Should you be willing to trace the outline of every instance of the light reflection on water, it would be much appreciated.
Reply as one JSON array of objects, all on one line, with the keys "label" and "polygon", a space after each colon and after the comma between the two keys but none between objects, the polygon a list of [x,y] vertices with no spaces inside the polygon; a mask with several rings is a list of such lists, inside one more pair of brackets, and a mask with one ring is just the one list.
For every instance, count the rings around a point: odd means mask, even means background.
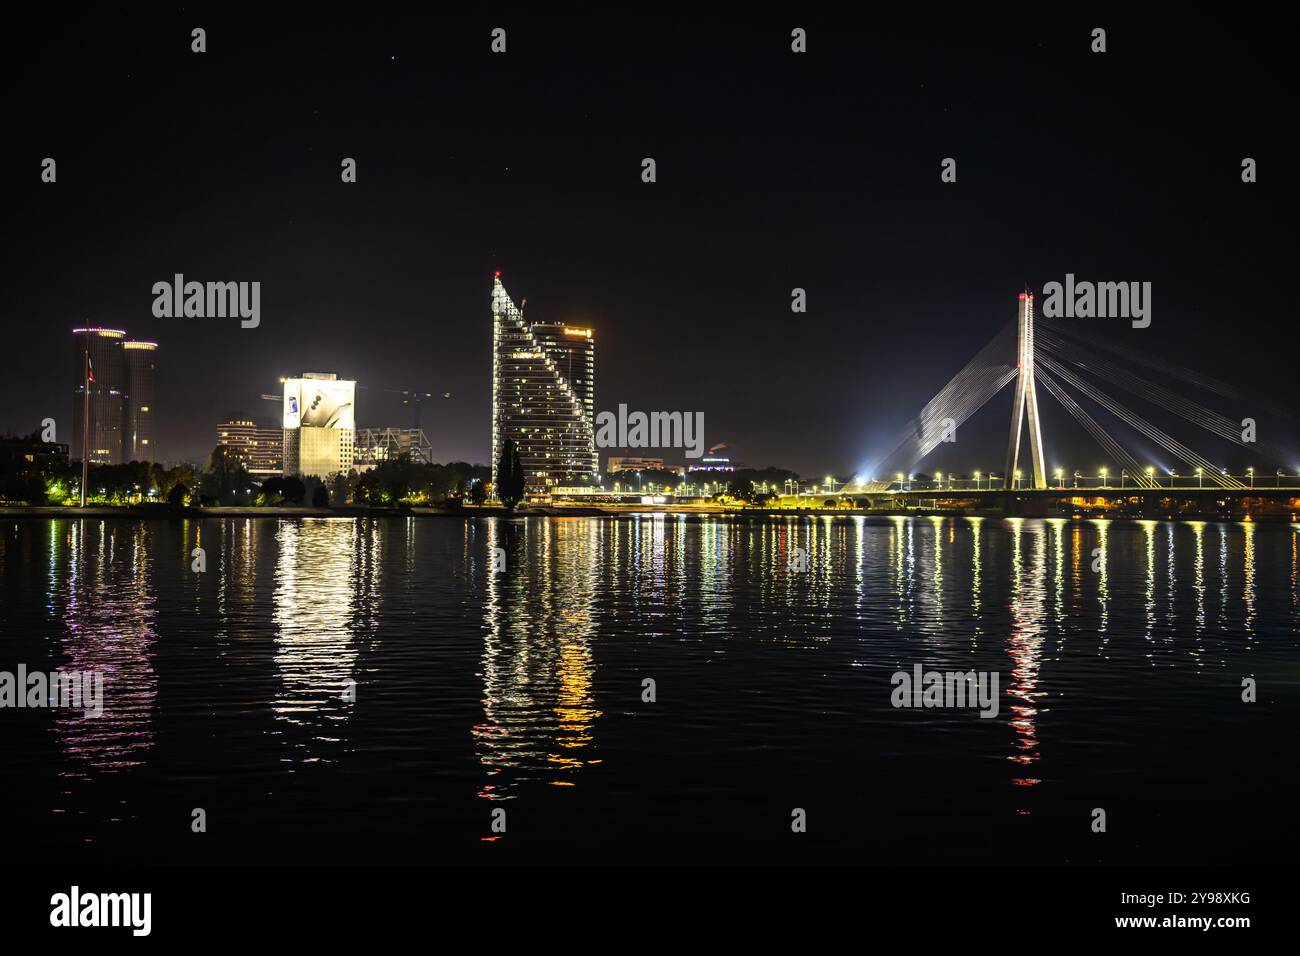
[{"label": "light reflection on water", "polygon": [[[506,553],[506,570],[488,575],[482,660],[483,718],[472,730],[485,777],[478,794],[488,800],[509,800],[517,783],[533,779],[560,786],[571,786],[573,774],[600,759],[594,754],[594,727],[601,714],[593,699],[593,613],[601,561],[601,527],[598,523],[573,521],[545,522],[493,518],[486,521],[486,540]],[[642,527],[630,542],[619,542],[638,588],[649,582],[651,594],[665,586],[662,527]]]},{"label": "light reflection on water", "polygon": [[[147,532],[138,525],[102,521],[95,523],[62,523],[57,534],[51,536],[50,566],[54,580],[61,582],[54,594],[62,594],[61,633],[50,663],[59,670],[103,673],[103,715],[86,719],[81,711],[55,710],[53,730],[69,759],[60,772],[68,777],[87,777],[99,772],[122,772],[145,763],[155,741],[154,714],[158,680],[150,659],[154,643],[156,608],[149,584],[152,569]],[[51,606],[58,604],[52,593]]]},{"label": "light reflection on water", "polygon": [[291,759],[313,761],[327,755],[321,746],[337,743],[352,708],[350,682],[358,680],[357,667],[361,641],[368,639],[377,600],[375,551],[385,531],[381,523],[307,519],[300,522],[281,522],[276,530],[277,552],[274,599],[275,653],[273,660],[280,683],[271,705],[277,720],[307,734],[286,736],[296,753]]},{"label": "light reflection on water", "polygon": [[[647,515],[620,519],[64,521],[11,523],[0,537],[4,576],[0,665],[104,671],[105,711],[97,721],[66,712],[23,715],[8,769],[55,778],[49,811],[72,809],[100,824],[134,820],[132,806],[96,807],[95,779],[136,775],[163,794],[193,769],[158,754],[159,737],[211,740],[240,720],[215,774],[258,780],[270,793],[283,773],[332,766],[382,782],[408,774],[476,801],[522,801],[545,807],[561,791],[637,793],[646,720],[660,720],[661,747],[699,754],[699,786],[764,791],[764,761],[796,754],[809,784],[831,787],[843,747],[944,761],[983,757],[1014,768],[998,789],[976,772],[951,784],[968,801],[1031,819],[1095,752],[1098,726],[1111,749],[1124,747],[1120,721],[1194,721],[1245,673],[1285,695],[1300,621],[1300,526],[1246,523],[807,516],[758,521]],[[889,709],[889,673],[912,664],[1000,672],[1003,705],[996,721],[950,712],[916,715]],[[658,681],[658,703],[640,700],[644,677]],[[205,574],[189,570],[196,546],[208,552]],[[711,764],[723,759],[732,766],[711,785]],[[492,548],[506,552],[505,570],[492,571]],[[797,553],[807,557],[807,571],[791,570]],[[52,755],[31,728],[58,744]]]}]

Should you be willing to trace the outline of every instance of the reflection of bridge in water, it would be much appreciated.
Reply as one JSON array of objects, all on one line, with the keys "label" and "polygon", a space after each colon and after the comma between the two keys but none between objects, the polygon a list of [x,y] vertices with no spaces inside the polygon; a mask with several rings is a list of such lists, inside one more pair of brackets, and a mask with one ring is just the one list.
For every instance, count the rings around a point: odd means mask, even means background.
[{"label": "reflection of bridge in water", "polygon": [[[839,496],[885,496],[903,504],[920,498],[979,501],[995,498],[1023,502],[1060,501],[1085,498],[1160,508],[1160,501],[1189,501],[1204,505],[1248,499],[1286,503],[1300,496],[1300,473],[1295,445],[1295,410],[1248,397],[1231,385],[1109,342],[1079,341],[1077,332],[1057,323],[1035,323],[1032,293],[1020,294],[1017,322],[1004,328],[934,396],[896,439],[889,451],[848,487],[827,490]],[[1011,383],[1016,382],[1004,472],[916,478],[915,467],[943,444],[956,441],[957,429]],[[1090,475],[1058,467],[1047,471],[1037,389],[1039,382],[1101,448],[1109,465]],[[1116,387],[1171,418],[1192,424],[1269,465],[1267,469],[1246,468],[1240,475],[1211,460],[1102,389],[1103,384]],[[1170,385],[1189,387],[1231,402],[1249,415],[1229,417],[1175,391]],[[1257,438],[1259,412],[1289,424]],[[1117,419],[1130,444],[1102,425],[1089,407]],[[1022,467],[1021,436],[1027,425],[1029,443]],[[1014,326],[1016,365],[1009,364]],[[1282,431],[1290,446],[1271,438]],[[1135,453],[1130,446],[1135,435],[1141,450]]]}]

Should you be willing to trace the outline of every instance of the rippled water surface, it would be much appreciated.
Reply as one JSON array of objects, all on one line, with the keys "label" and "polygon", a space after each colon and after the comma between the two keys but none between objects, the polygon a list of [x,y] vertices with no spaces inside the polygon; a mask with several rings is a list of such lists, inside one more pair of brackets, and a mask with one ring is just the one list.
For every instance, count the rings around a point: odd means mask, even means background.
[{"label": "rippled water surface", "polygon": [[[14,521],[3,526],[0,670],[101,670],[105,679],[102,717],[55,709],[0,708],[4,801],[10,850],[92,861],[156,861],[833,860],[857,863],[990,862],[1279,862],[1294,858],[1295,737],[1300,706],[1300,529],[1295,525],[937,518],[699,519],[651,515],[615,518]],[[891,707],[891,674],[917,665],[999,673],[1000,713]],[[793,809],[807,812],[808,832],[791,833]],[[1093,809],[1106,810],[1107,833],[1091,832]],[[207,833],[190,831],[194,808],[206,811]],[[1258,682],[1258,702],[1241,700],[1246,677]],[[206,571],[191,571],[193,548],[206,550]],[[506,833],[491,829],[495,809],[506,809]],[[492,572],[493,548],[504,549],[505,571]],[[645,679],[654,680],[655,702],[642,700]]]}]

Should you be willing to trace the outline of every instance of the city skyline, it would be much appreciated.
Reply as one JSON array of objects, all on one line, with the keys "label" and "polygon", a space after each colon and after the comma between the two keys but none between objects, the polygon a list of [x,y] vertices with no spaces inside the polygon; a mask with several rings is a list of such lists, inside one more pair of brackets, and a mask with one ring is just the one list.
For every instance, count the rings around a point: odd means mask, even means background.
[{"label": "city skyline", "polygon": [[[553,486],[599,479],[602,475],[600,456],[597,452],[592,421],[595,409],[594,354],[593,329],[576,327],[563,323],[543,323],[524,322],[522,310],[514,304],[502,283],[500,269],[494,273],[491,310],[494,325],[493,396],[499,396],[505,393],[501,383],[511,381],[512,404],[495,401],[492,417],[492,469],[498,458],[500,441],[509,436],[528,449],[528,431],[549,431],[550,425],[542,429],[527,427],[552,420],[549,416],[569,407],[566,402],[572,401],[577,415],[573,423],[578,430],[571,437],[579,443],[566,451],[562,442],[554,447],[538,445],[536,449],[526,451],[524,456],[531,460],[530,469],[541,469],[534,472],[539,484]],[[96,427],[96,441],[99,441],[99,432],[105,429],[111,433],[110,444],[123,449],[120,461],[137,460],[155,460],[145,455],[132,456],[124,450],[130,442],[137,449],[147,448],[152,434],[152,423],[158,409],[154,403],[152,381],[154,369],[153,355],[157,349],[157,343],[128,339],[122,330],[97,328],[80,328],[72,330],[76,336],[93,333],[92,341],[97,343],[93,355],[77,346],[78,384],[76,388],[76,406],[73,417],[75,442],[72,446],[72,458],[79,457],[81,428],[81,394],[80,379],[84,363],[89,361],[93,371],[95,359],[99,362],[100,374],[92,404],[92,419]],[[934,434],[922,440],[912,459],[906,462],[908,474],[925,460],[930,460],[921,471],[943,475],[943,470],[934,466],[932,454],[943,450],[943,442],[955,442],[955,434],[935,441],[937,419],[932,419],[934,407],[945,399],[956,384],[964,379],[969,380],[981,362],[996,372],[1005,370],[1005,375],[974,405],[975,412],[993,397],[1011,380],[1023,381],[1026,387],[1013,389],[1011,441],[1007,445],[1007,465],[1002,476],[1008,487],[1012,487],[1021,472],[1017,467],[1019,435],[1027,419],[1029,434],[1029,449],[1026,460],[1034,466],[1030,475],[1035,487],[1047,487],[1048,469],[1043,453],[1043,439],[1038,422],[1040,414],[1033,384],[1036,349],[1034,335],[1034,293],[1019,294],[1019,312],[1017,321],[1004,328],[1004,333],[1018,326],[1015,368],[1008,365],[1002,352],[1012,351],[1007,343],[1000,341],[1003,333],[999,333],[956,377],[925,405],[918,417],[904,427],[904,442],[907,430],[915,428],[919,438],[923,432]],[[1297,447],[1294,443],[1294,415],[1287,412],[1284,405],[1266,400],[1254,405],[1252,398],[1213,378],[1206,378],[1198,372],[1157,360],[1153,367],[1162,369],[1164,374],[1179,380],[1186,386],[1207,388],[1242,402],[1252,402],[1251,407],[1258,407],[1267,416],[1271,416],[1271,423],[1283,425],[1282,432],[1272,431],[1272,437],[1256,448],[1253,435],[1256,425],[1253,418],[1244,420],[1242,424],[1250,423],[1252,437],[1244,441],[1232,440],[1243,452],[1236,455],[1241,461],[1272,462],[1262,473],[1269,473],[1274,465],[1300,460]],[[411,432],[410,437],[399,439],[405,443],[414,441],[417,434],[424,450],[415,452],[417,460],[433,462],[437,457],[433,444],[422,445],[428,441],[419,425],[420,406],[426,398],[433,398],[433,394],[390,389],[347,381],[350,392],[345,401],[350,421],[357,421],[353,417],[355,388],[369,389],[370,393],[391,392],[404,395],[403,403],[414,406],[416,428],[388,425],[379,425],[370,420],[363,428],[368,433],[390,435],[382,441],[388,448],[381,457],[393,457],[398,432]],[[1141,465],[1126,452],[1121,453],[1112,439],[1102,436],[1100,454],[1092,457],[1103,462],[1097,475],[1104,478],[1109,465],[1127,462],[1132,466],[1131,474],[1138,476],[1153,470],[1151,466]],[[860,484],[887,477],[892,471],[882,466],[889,456],[876,458],[867,466],[840,473],[845,484],[852,480]],[[1098,438],[1098,428],[1074,401],[1061,394],[1060,388],[1049,379],[1047,384],[1052,395],[1082,424],[1089,427],[1094,439]],[[1179,460],[1179,456],[1169,458],[1160,453],[1152,455],[1156,445],[1147,444],[1138,451],[1142,459],[1161,462],[1153,468],[1163,474],[1177,474],[1176,469],[1167,462]],[[948,474],[953,477],[962,476],[968,478],[982,474],[993,476],[993,469],[973,469],[970,464],[973,459],[967,456],[957,467],[949,467]],[[225,415],[224,421],[217,423],[219,440],[223,430],[235,425],[264,421],[266,416],[242,415]],[[638,446],[629,444],[604,447],[604,456],[617,462],[626,452],[635,451]],[[1230,473],[1234,468],[1213,463],[1199,455],[1191,462],[1194,467],[1198,460],[1209,474]],[[590,472],[583,472],[570,453],[580,445],[591,458]],[[1138,418],[1148,438],[1167,442],[1158,426],[1143,418]],[[286,417],[285,440],[280,454],[287,448],[286,474],[297,473],[287,460],[295,454]],[[665,454],[670,467],[675,464],[674,457],[682,453],[680,448],[659,445],[652,442],[649,447],[658,449]],[[1110,350],[1140,364],[1151,361],[1140,354],[1124,355],[1124,350],[1109,346]],[[92,442],[91,463],[108,461],[106,455]],[[506,415],[517,415],[521,410],[527,414],[516,423],[498,428],[498,422],[507,421]],[[303,373],[306,379],[333,379],[338,377],[336,373],[309,373]],[[1059,479],[1063,471],[1060,456],[1056,456],[1051,472]],[[533,381],[539,375],[554,380],[540,392],[536,391],[539,382]],[[561,403],[549,411],[544,410],[555,402],[546,397],[548,388],[557,391],[555,400]],[[340,460],[354,461],[351,451],[344,455],[336,449],[330,454]],[[116,410],[106,413],[105,397],[111,392]],[[354,468],[374,465],[373,454],[364,462],[356,457]],[[288,390],[289,385],[302,379],[282,376],[279,381]],[[535,355],[538,360],[534,369],[527,360],[520,363],[515,357],[523,355],[525,359]],[[524,402],[519,386],[526,386],[533,398]],[[1234,469],[1243,474],[1256,469],[1243,463]],[[742,459],[737,463],[748,468],[764,468]],[[1056,343],[1053,348],[1078,348],[1066,342]],[[1125,413],[1131,417],[1127,409],[1110,406],[1112,413]],[[1198,440],[1202,443],[1212,442],[1213,436],[1201,435]],[[363,429],[355,423],[351,429],[353,438]],[[975,456],[980,459],[988,457],[987,449],[981,449]],[[961,454],[970,455],[971,445],[962,445]],[[576,375],[574,367],[574,355],[579,356],[580,365]],[[1168,403],[1173,395],[1157,402],[1172,410]],[[1106,400],[1094,394],[1094,400],[1102,402],[1102,407],[1107,408]],[[239,435],[235,440],[237,444],[246,443],[246,436]],[[1071,382],[1081,388],[1088,387],[1072,377]],[[1075,471],[1075,461],[1069,466],[1073,474],[1089,474]],[[1090,369],[1089,363],[1081,363],[1078,368]],[[265,400],[275,397],[263,393],[260,398]],[[1028,368],[1029,376],[1016,374]],[[900,447],[896,445],[889,455],[895,455]],[[1212,422],[1209,426],[1203,421],[1198,423],[1215,430]],[[1235,431],[1235,424],[1228,423],[1229,431]],[[1203,414],[1209,414],[1208,410],[1198,405]],[[945,423],[956,426],[950,419],[943,419]],[[969,409],[962,419],[963,424],[970,413]],[[1113,380],[1117,373],[1112,370],[1109,374]],[[717,447],[727,447],[727,443],[720,442]],[[201,463],[208,456],[202,455],[198,459]],[[518,351],[525,346],[533,351]],[[513,412],[506,413],[505,408],[514,408]],[[446,399],[452,396],[446,392],[442,397]],[[1057,303],[1056,308],[1059,316],[1061,306]],[[1103,299],[1101,307],[1104,315],[1105,304]],[[289,402],[287,390],[284,402]],[[530,411],[525,405],[535,405]],[[1111,468],[1114,473],[1123,469]],[[1283,474],[1285,469],[1279,469],[1278,474]],[[1059,372],[1064,375],[1073,375],[1068,372]],[[626,406],[620,406],[621,415]],[[1074,276],[1067,276],[1072,283]],[[522,401],[524,406],[515,407]],[[169,459],[161,458],[166,464]]]},{"label": "city skyline", "polygon": [[[375,386],[454,394],[423,422],[439,459],[490,461],[490,330],[481,303],[496,268],[536,320],[598,328],[603,352],[596,408],[685,408],[705,414],[707,442],[727,440],[750,462],[813,474],[854,472],[1006,320],[1007,296],[1073,275],[1152,282],[1156,317],[1145,330],[1104,319],[1081,320],[1109,339],[1217,373],[1266,399],[1288,402],[1286,350],[1262,347],[1225,364],[1224,333],[1244,310],[1266,346],[1275,321],[1293,309],[1284,221],[1275,211],[1291,192],[1275,161],[1281,136],[1267,86],[1230,69],[1269,41],[1209,19],[1219,50],[1212,60],[1161,32],[1159,18],[1135,12],[1111,29],[1124,40],[1103,57],[1088,52],[1086,20],[1039,11],[938,22],[927,48],[891,51],[911,26],[886,19],[871,36],[844,36],[813,21],[808,59],[788,61],[781,32],[758,25],[683,41],[651,30],[609,58],[596,31],[521,20],[507,57],[456,44],[432,56],[417,35],[292,24],[270,13],[255,31],[219,15],[208,29],[224,39],[202,61],[181,44],[174,54],[125,61],[122,50],[167,49],[170,33],[190,29],[176,14],[132,32],[98,15],[76,24],[107,39],[83,54],[99,82],[86,89],[63,68],[62,26],[51,24],[6,95],[23,156],[61,158],[57,183],[40,183],[35,158],[8,175],[15,231],[5,260],[21,276],[8,305],[32,362],[7,364],[13,391],[0,430],[28,434],[43,418],[68,414],[40,367],[70,323],[128,328],[165,350],[158,386],[167,399],[157,438],[166,459],[202,459],[213,424],[300,368],[329,368]],[[197,281],[261,281],[261,324],[245,329],[237,319],[154,317],[152,285],[179,272]],[[138,149],[155,121],[193,100],[239,104],[241,125],[266,148],[220,155],[197,148],[210,123],[160,145],[144,165]],[[1083,462],[1098,457],[1088,437],[1052,408],[1044,409],[1049,458]],[[117,103],[111,129],[92,119],[59,157],[61,103]],[[635,82],[615,61],[653,63],[663,47],[678,50],[676,73]],[[521,82],[543,58],[566,99],[559,110]],[[366,395],[374,425],[406,424],[403,407],[390,396]],[[179,242],[163,228],[117,229],[144,213],[145,223],[176,217],[203,227]],[[255,65],[237,78],[209,66],[233,45]],[[612,70],[629,80],[610,90],[587,90],[583,76]],[[1099,143],[1122,145],[1136,158],[1122,168],[1098,154]],[[744,69],[756,86],[736,90],[711,78]],[[392,121],[414,110],[437,118],[427,130]],[[62,284],[52,250],[76,265],[77,282]],[[34,113],[24,94],[39,77],[46,113]],[[1259,159],[1259,182],[1241,183],[1242,156]],[[339,161],[355,156],[357,182],[340,183]],[[1101,204],[1123,211],[1123,227],[1091,212]],[[641,182],[643,157],[657,158],[657,182]],[[957,158],[957,183],[941,182],[941,161]],[[807,312],[790,312],[793,288],[806,290]],[[998,50],[1020,65],[989,69],[988,57]],[[936,460],[935,469],[1001,465]],[[1106,112],[1118,97],[1134,103],[1128,114]],[[511,130],[509,149],[497,150],[495,129]]]},{"label": "city skyline", "polygon": [[[622,876],[757,874],[782,900],[765,920],[797,924],[808,873],[869,872],[888,888],[866,907],[833,905],[847,926],[870,922],[1030,933],[1277,929],[1295,848],[1291,747],[1300,698],[1300,420],[1296,387],[1291,36],[1237,10],[1022,6],[770,10],[309,8],[22,7],[0,37],[5,355],[0,413],[0,719],[14,891],[0,895],[9,928],[98,940],[209,935],[296,941],[429,925],[429,878],[460,876],[450,919],[459,927],[580,925],[658,928],[663,893],[639,894]],[[568,878],[617,865],[594,895]],[[517,875],[504,901],[480,877]]]}]

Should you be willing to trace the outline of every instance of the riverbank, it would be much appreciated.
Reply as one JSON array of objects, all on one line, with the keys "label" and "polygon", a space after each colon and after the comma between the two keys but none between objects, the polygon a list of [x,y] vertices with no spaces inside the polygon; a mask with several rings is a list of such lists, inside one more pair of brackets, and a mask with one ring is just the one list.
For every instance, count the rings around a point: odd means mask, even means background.
[{"label": "riverbank", "polygon": [[95,505],[86,507],[64,506],[0,507],[0,518],[117,518],[126,517],[198,519],[215,518],[276,518],[295,517],[338,518],[422,516],[503,516],[509,513],[503,508],[478,508],[456,509],[349,506],[332,507],[286,506],[217,506],[199,507],[158,504],[122,505]]},{"label": "riverbank", "polygon": [[[0,506],[0,519],[33,519],[136,518],[200,520],[218,518],[368,518],[603,517],[665,515],[678,517],[756,520],[799,518],[908,517],[953,517],[986,518],[1027,517],[1007,514],[998,509],[962,510],[909,509],[779,509],[732,507],[717,505],[686,505],[522,506],[511,513],[502,507],[474,506],[458,508],[361,506],[317,507],[297,506],[232,506],[182,507],[160,504],[116,506]],[[1203,512],[1181,512],[1148,516],[1089,512],[1070,515],[1035,516],[1072,520],[1107,520],[1124,521],[1173,520],[1227,522],[1294,523],[1295,517],[1284,513],[1248,516]]]}]

